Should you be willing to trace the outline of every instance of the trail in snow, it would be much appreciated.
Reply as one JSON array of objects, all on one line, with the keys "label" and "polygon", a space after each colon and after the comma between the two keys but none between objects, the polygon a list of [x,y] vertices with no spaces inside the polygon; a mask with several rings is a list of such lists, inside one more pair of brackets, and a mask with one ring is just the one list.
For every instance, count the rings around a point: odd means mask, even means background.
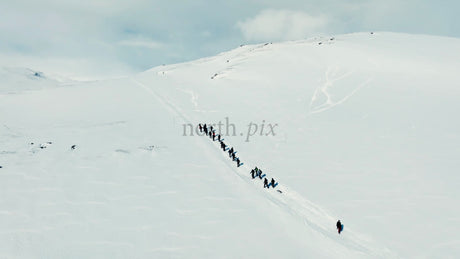
[{"label": "trail in snow", "polygon": [[[347,95],[343,97],[336,101],[335,102],[333,96],[330,91],[332,86],[337,82],[353,75],[355,71],[350,71],[346,72],[341,75],[334,78],[330,78],[338,72],[338,67],[333,68],[329,66],[325,72],[325,80],[324,84],[316,89],[311,100],[310,105],[310,114],[319,113],[330,109],[345,102],[357,92],[370,83],[374,78],[370,77],[360,84],[352,91]],[[314,103],[321,97],[322,94],[326,100],[322,103],[318,105]]]},{"label": "trail in snow", "polygon": [[[334,229],[337,218],[332,216],[322,208],[310,201],[306,199],[296,192],[283,185],[281,189],[279,184],[277,189],[282,190],[282,195],[273,189],[269,190],[262,189],[263,182],[258,179],[250,179],[249,172],[255,166],[250,166],[249,163],[242,160],[245,163],[238,168],[234,165],[228,162],[228,157],[227,152],[221,152],[219,158],[229,169],[233,171],[238,178],[250,186],[256,186],[260,188],[260,192],[268,199],[289,214],[303,221],[307,227],[319,233],[326,238],[359,252],[369,254],[380,257],[397,257],[386,248],[379,246],[369,238],[354,232],[351,228],[347,227],[344,233],[339,236]],[[192,120],[187,117],[178,107],[168,100],[164,98],[151,88],[133,78],[133,82],[148,92],[157,100],[170,110],[175,113],[187,123],[191,123],[193,126]],[[215,155],[217,153],[212,148],[219,150],[217,146],[213,144],[214,140],[209,142],[197,141],[200,146],[205,147]],[[227,141],[227,146],[230,146]]]},{"label": "trail in snow", "polygon": [[198,101],[198,96],[194,91],[190,90],[185,90],[178,88],[176,89],[183,92],[184,92],[188,94],[189,94],[191,99],[190,99],[192,104],[194,105],[196,111],[198,108],[198,104],[197,99]]}]

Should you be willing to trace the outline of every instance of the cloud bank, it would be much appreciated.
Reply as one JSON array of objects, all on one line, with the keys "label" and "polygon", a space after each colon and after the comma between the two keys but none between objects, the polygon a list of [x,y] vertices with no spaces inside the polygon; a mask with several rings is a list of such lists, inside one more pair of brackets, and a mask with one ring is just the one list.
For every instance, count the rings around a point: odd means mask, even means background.
[{"label": "cloud bank", "polygon": [[288,10],[278,10],[268,9],[260,12],[256,16],[237,23],[237,27],[239,28],[246,39],[252,41],[290,40],[301,39],[310,36],[324,28],[328,23],[328,19],[324,16],[312,16],[304,12]]}]

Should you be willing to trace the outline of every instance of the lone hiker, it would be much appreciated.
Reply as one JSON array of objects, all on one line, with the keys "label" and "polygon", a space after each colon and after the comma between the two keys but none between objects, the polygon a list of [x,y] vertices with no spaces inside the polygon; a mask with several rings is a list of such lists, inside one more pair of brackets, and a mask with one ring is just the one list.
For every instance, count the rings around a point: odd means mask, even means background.
[{"label": "lone hiker", "polygon": [[343,229],[343,225],[339,219],[336,224],[337,230],[338,230],[338,234],[340,234],[341,233]]}]

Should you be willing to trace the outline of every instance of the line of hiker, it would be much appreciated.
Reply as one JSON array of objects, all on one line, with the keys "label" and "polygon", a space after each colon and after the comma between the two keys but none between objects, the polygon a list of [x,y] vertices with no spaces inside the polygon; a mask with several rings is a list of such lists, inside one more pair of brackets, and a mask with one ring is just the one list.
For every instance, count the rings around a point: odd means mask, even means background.
[{"label": "line of hiker", "polygon": [[[273,189],[274,188],[279,184],[273,179],[275,178],[271,178],[271,181],[269,182],[262,170],[256,167],[254,168],[256,169],[252,169],[250,173],[252,177],[252,179],[254,179],[258,177],[259,179],[263,180],[263,187],[266,188],[270,188],[270,185]],[[242,164],[240,160],[236,155],[237,152],[235,151],[233,147],[231,147],[227,148],[227,146],[222,139],[220,134],[217,134],[217,139],[220,143],[220,147],[224,152],[227,151],[230,158],[237,163],[237,167],[240,167]],[[216,135],[215,130],[212,125],[208,125],[199,123],[199,128],[200,132],[204,132],[206,136],[209,136],[214,142],[216,139]],[[279,189],[278,192],[282,193]]]},{"label": "line of hiker", "polygon": [[265,188],[270,188],[270,186],[273,188],[275,188],[277,184],[273,177],[270,183],[269,183],[267,178],[265,176],[267,175],[262,173],[264,172],[260,169],[256,167],[255,168],[250,171],[250,172],[252,179],[254,179],[258,177],[259,179],[263,179],[264,187]]},{"label": "line of hiker", "polygon": [[[256,167],[249,172],[253,180],[254,179],[258,178],[262,180],[263,178],[263,187],[269,189],[270,187],[274,188],[279,184],[272,177],[270,182],[269,182],[262,170]],[[224,152],[228,150],[229,157],[237,163],[237,167],[240,167],[241,163],[239,158],[236,156],[236,152],[232,147],[228,149],[222,138],[220,134],[217,134],[217,139],[220,143],[220,147]],[[206,136],[208,136],[214,141],[216,141],[216,134],[213,126],[199,123],[199,128],[200,132],[204,132]],[[340,235],[343,230],[343,225],[339,219],[336,224],[337,230]],[[276,190],[280,193],[283,192],[280,190]],[[71,148],[74,149],[74,146]]]},{"label": "line of hiker", "polygon": [[[242,164],[239,158],[240,157],[236,157],[236,150],[235,152],[232,146],[230,149],[227,149],[227,145],[223,142],[223,140],[220,134],[217,134],[217,141],[219,141],[220,145],[221,148],[224,152],[228,150],[229,157],[234,161],[237,163],[237,167],[240,167]],[[206,136],[208,136],[214,141],[216,141],[216,134],[214,129],[213,126],[209,126],[205,124],[204,124],[199,123],[199,128],[200,132],[204,132]]]}]

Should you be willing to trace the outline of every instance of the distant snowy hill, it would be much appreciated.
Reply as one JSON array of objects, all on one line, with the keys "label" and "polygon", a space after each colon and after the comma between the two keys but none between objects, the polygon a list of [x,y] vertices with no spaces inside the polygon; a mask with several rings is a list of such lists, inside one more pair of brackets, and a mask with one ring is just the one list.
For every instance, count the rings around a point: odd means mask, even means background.
[{"label": "distant snowy hill", "polygon": [[[216,56],[180,64],[161,66],[129,78],[72,84],[69,88],[64,81],[25,69],[0,69],[0,76],[6,80],[0,87],[0,258],[345,258],[460,258],[460,236],[456,230],[460,227],[459,186],[460,122],[455,113],[460,110],[460,39],[389,33],[357,33],[297,41],[243,46]],[[196,133],[197,123],[208,123],[223,134],[224,142],[235,149],[243,164],[239,168],[219,147],[218,142]],[[264,189],[262,180],[250,178],[250,170],[256,166],[261,168],[268,179],[274,178],[280,184],[274,189]],[[345,226],[340,236],[334,227],[339,218]]]},{"label": "distant snowy hill", "polygon": [[37,90],[41,90],[45,88],[56,87],[69,84],[73,81],[62,77],[58,77],[54,75],[50,76],[41,71],[37,71],[27,68],[2,66],[4,67],[0,67],[0,94],[12,94],[24,91]]}]

